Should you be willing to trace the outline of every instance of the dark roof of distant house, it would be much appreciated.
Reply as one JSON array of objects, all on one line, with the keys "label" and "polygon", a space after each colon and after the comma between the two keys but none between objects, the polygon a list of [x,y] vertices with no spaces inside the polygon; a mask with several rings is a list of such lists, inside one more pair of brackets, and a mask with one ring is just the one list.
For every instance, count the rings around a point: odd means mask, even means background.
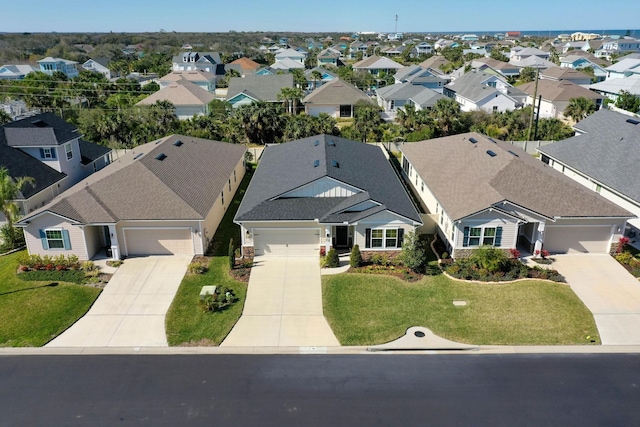
[{"label": "dark roof of distant house", "polygon": [[[391,165],[382,152],[379,147],[328,135],[319,135],[268,147],[264,151],[258,168],[247,190],[236,215],[235,221],[317,220],[321,222],[354,221],[359,218],[387,210],[420,223],[420,217]],[[350,197],[310,197],[284,198],[280,196],[324,177],[328,177],[363,191]],[[348,208],[371,199],[379,205],[361,212],[348,212]]]},{"label": "dark roof of distant house", "polygon": [[640,122],[640,118],[631,116],[606,109],[601,109],[578,123],[573,127],[584,133],[543,147],[539,151],[592,178],[602,184],[636,201],[640,201],[640,180],[637,173],[640,163]]},{"label": "dark roof of distant house", "polygon": [[249,75],[245,77],[235,77],[230,79],[229,86],[227,93],[227,101],[242,93],[244,93],[251,97],[260,101],[264,101],[273,102],[278,101],[278,95],[283,87],[294,88],[294,78],[292,74],[276,74],[272,75]]},{"label": "dark roof of distant house", "polygon": [[80,139],[78,141],[81,157],[81,161],[84,166],[96,160],[112,151],[110,148]]},{"label": "dark roof of distant house", "polygon": [[[179,135],[173,135],[157,141],[138,146],[109,165],[80,182],[54,199],[48,204],[24,217],[22,221],[27,221],[33,216],[43,212],[51,212],[83,224],[100,223],[113,223],[122,220],[201,220],[205,218],[222,191],[226,191],[227,181],[238,163],[242,160],[246,150],[244,146]],[[183,144],[175,144],[179,139]]]},{"label": "dark roof of distant house", "polygon": [[403,153],[432,192],[440,205],[454,221],[498,205],[508,211],[508,207],[503,202],[517,205],[551,219],[561,217],[634,217],[632,214],[512,145],[474,132],[406,144],[401,147]]},{"label": "dark roof of distant house", "polygon": [[69,123],[52,113],[42,113],[30,117],[8,123],[1,127],[5,130],[0,135],[6,145],[13,147],[24,147],[31,146],[36,147],[60,145],[80,137],[79,133],[76,126]]}]

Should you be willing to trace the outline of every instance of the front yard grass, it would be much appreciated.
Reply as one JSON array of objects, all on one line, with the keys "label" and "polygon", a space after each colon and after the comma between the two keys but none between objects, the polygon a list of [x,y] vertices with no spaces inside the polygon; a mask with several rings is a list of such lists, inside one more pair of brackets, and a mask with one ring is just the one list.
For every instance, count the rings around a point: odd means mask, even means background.
[{"label": "front yard grass", "polygon": [[[497,285],[460,282],[452,280],[443,275],[425,277],[419,282],[408,283],[394,277],[365,274],[347,273],[333,276],[322,276],[324,313],[341,345],[369,345],[385,343],[403,336],[410,326],[421,326],[429,328],[436,334],[449,340],[478,345],[555,345],[596,344],[600,343],[593,316],[567,285],[540,281],[527,281]],[[467,306],[457,307],[452,304],[453,300],[467,301]]]},{"label": "front yard grass", "polygon": [[86,313],[100,293],[100,289],[67,282],[41,281],[22,281],[16,273],[21,252],[0,257],[0,346],[9,347],[42,346],[68,328]]},{"label": "front yard grass", "polygon": [[[229,241],[232,237],[236,246],[240,244],[240,227],[233,223],[233,219],[253,173],[248,171],[240,184],[232,202],[224,216],[215,234],[211,248],[212,256],[208,269],[204,274],[186,275],[181,284],[167,313],[166,320],[167,339],[170,346],[219,345],[229,333],[242,314],[243,306],[246,298],[247,284],[236,280],[230,276],[228,258],[227,254]],[[229,287],[234,293],[238,301],[220,312],[204,312],[199,303],[199,296],[202,286],[214,285],[220,288]]]}]

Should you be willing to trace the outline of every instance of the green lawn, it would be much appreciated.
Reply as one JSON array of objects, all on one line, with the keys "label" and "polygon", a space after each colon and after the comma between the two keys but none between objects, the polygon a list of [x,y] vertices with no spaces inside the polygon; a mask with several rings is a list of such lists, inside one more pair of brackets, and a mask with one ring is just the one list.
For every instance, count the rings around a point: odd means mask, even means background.
[{"label": "green lawn", "polygon": [[[342,345],[368,345],[385,343],[404,335],[407,328],[413,326],[422,326],[431,329],[435,334],[451,340],[478,345],[527,345],[586,344],[593,340],[600,343],[593,316],[567,285],[537,281],[528,281],[509,284],[483,285],[454,281],[443,275],[435,276],[425,276],[420,282],[408,283],[390,276],[345,273],[333,276],[323,276],[323,295],[324,313],[336,336]],[[465,300],[469,305],[462,307],[453,307],[452,300]]]},{"label": "green lawn", "polygon": [[[207,272],[201,275],[186,275],[182,282],[167,314],[166,321],[167,340],[170,346],[191,345],[219,345],[233,327],[241,315],[247,291],[247,284],[233,279],[229,274],[229,268],[227,255],[229,239],[233,238],[236,246],[240,243],[240,234],[239,227],[233,223],[233,219],[253,173],[247,172],[234,197],[232,204],[227,211],[214,237],[213,256]],[[208,313],[203,312],[199,304],[199,293],[204,285],[213,285],[227,287],[234,291],[238,301],[229,308],[220,312]]]},{"label": "green lawn", "polygon": [[42,346],[65,330],[86,313],[100,293],[100,289],[66,282],[36,281],[21,281],[16,274],[20,252],[0,257],[0,346]]}]

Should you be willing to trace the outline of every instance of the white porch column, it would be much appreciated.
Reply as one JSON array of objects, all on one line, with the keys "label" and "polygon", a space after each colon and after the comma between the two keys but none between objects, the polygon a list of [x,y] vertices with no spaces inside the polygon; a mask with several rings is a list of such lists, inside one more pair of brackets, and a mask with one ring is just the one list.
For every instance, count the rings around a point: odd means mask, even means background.
[{"label": "white porch column", "polygon": [[115,260],[119,260],[120,258],[120,252],[119,248],[118,237],[115,224],[111,225],[108,225],[108,226],[111,242],[112,259]]},{"label": "white porch column", "polygon": [[542,249],[543,242],[544,240],[544,233],[546,224],[543,220],[543,222],[538,223],[538,227],[536,232],[536,236],[534,250],[534,255],[536,250],[537,251],[543,250]]}]

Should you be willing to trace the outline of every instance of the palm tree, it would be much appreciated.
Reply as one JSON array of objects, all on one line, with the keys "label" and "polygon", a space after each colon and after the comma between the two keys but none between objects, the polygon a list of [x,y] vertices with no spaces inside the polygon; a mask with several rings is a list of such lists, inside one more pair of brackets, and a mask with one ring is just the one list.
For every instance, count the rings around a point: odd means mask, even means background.
[{"label": "palm tree", "polygon": [[317,70],[313,70],[310,76],[314,83],[314,90],[317,89],[317,83],[322,80],[322,73],[319,73],[321,72]]},{"label": "palm tree", "polygon": [[594,112],[595,112],[595,105],[593,101],[585,97],[580,97],[576,98],[571,98],[569,104],[564,111],[564,115],[572,118],[576,122],[577,122],[585,118]]},{"label": "palm tree", "polygon": [[7,221],[6,232],[6,236],[7,242],[4,243],[14,248],[16,241],[16,231],[13,226],[14,221],[18,218],[19,212],[18,206],[14,201],[20,194],[23,189],[28,185],[35,186],[35,179],[27,176],[19,177],[14,180],[6,167],[0,167],[0,210],[4,215]]},{"label": "palm tree", "polygon": [[460,105],[454,100],[450,98],[444,98],[437,101],[431,112],[433,117],[436,121],[439,128],[443,136],[447,136],[453,133],[456,124],[460,117]]},{"label": "palm tree", "polygon": [[298,103],[304,94],[300,88],[294,87],[293,88],[287,87],[283,87],[278,95],[277,94],[277,99],[283,101],[283,105],[291,116],[297,112],[297,107]]},{"label": "palm tree", "polygon": [[360,100],[354,105],[354,121],[353,125],[357,135],[366,144],[370,134],[380,131],[379,126],[382,122],[380,115],[380,108],[370,102]]}]

